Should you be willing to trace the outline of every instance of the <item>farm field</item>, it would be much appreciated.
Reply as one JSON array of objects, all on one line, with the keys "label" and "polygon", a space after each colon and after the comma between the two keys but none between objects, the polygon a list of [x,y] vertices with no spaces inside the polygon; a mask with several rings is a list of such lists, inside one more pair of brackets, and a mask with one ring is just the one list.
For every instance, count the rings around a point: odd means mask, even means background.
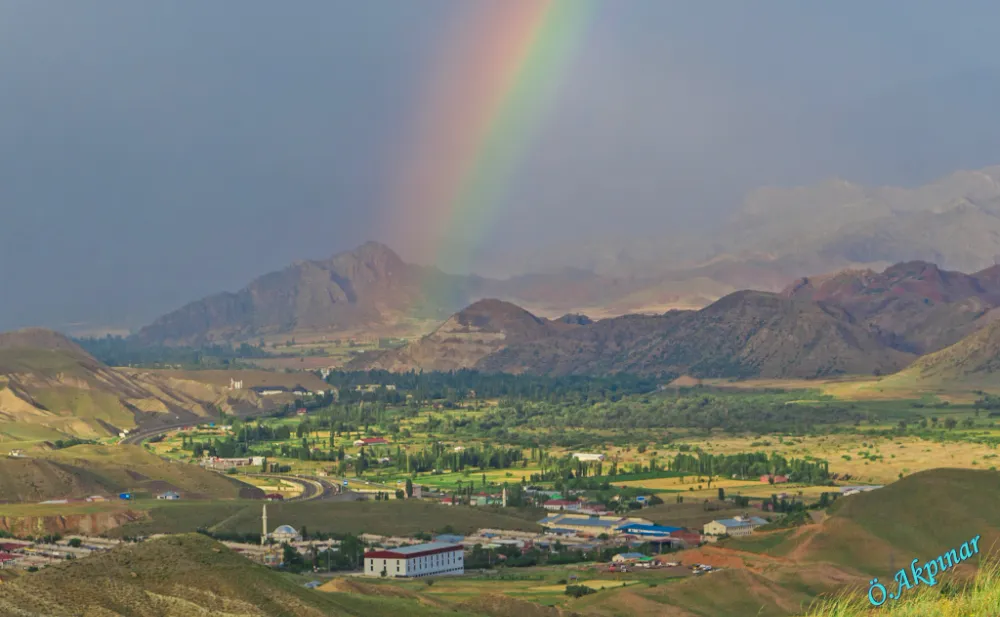
[{"label": "farm field", "polygon": [[[713,454],[729,454],[754,450],[776,452],[787,457],[812,457],[829,461],[831,472],[842,476],[848,473],[855,482],[886,483],[916,472],[941,467],[954,467],[974,469],[989,469],[997,466],[998,450],[994,446],[963,441],[934,441],[914,436],[875,437],[853,434],[835,434],[813,437],[774,438],[720,436],[710,440],[685,442],[692,447],[696,447]],[[984,432],[988,435],[996,435],[993,430]]]},{"label": "farm field", "polygon": [[[626,589],[631,590],[665,585],[669,587],[672,583],[690,577],[690,572],[682,568],[669,568],[643,571],[638,569],[626,574],[607,572],[607,565],[583,563],[557,567],[547,566],[511,569],[453,578],[446,577],[435,580],[433,586],[427,586],[424,581],[404,580],[378,581],[364,578],[364,584],[380,587],[384,586],[420,594],[454,604],[473,602],[482,597],[505,597],[545,606],[556,606],[571,610],[582,601],[571,598],[565,594],[567,584],[587,586],[607,596]],[[341,579],[334,579],[328,589],[342,589],[344,585]]]},{"label": "farm field", "polygon": [[[501,528],[536,532],[541,529],[535,522],[544,516],[544,512],[534,509],[503,509],[488,507],[450,507],[419,500],[391,500],[386,501],[338,502],[311,501],[286,503],[277,502],[267,503],[269,520],[275,525],[288,524],[298,529],[305,527],[314,532],[393,535],[411,535],[418,532],[443,532],[446,527],[464,535],[482,528]],[[247,534],[259,533],[262,501],[211,502],[137,502],[149,515],[148,519],[114,530],[115,535],[147,535],[159,533],[180,533],[201,528],[220,533]]]}]

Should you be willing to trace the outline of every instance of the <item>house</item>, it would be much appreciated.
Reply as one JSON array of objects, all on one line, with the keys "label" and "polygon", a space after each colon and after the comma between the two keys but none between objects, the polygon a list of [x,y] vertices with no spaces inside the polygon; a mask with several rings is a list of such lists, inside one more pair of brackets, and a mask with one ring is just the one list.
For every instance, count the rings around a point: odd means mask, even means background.
[{"label": "house", "polygon": [[86,502],[103,502],[107,501],[106,497],[99,495],[94,495],[86,498]]},{"label": "house", "polygon": [[572,455],[574,459],[585,462],[596,462],[605,460],[605,455],[598,453],[575,453]]},{"label": "house", "polygon": [[167,491],[157,496],[157,499],[162,500],[180,500],[180,494],[174,491]]},{"label": "house", "polygon": [[451,576],[464,574],[464,549],[461,545],[441,542],[429,543],[384,550],[367,551],[364,556],[364,575],[372,577],[390,577],[411,578],[431,576]]},{"label": "house", "polygon": [[254,465],[263,465],[264,457],[227,458],[213,457],[206,457],[199,463],[204,467],[217,470],[227,470],[231,468],[236,468]]},{"label": "house", "polygon": [[633,563],[645,557],[642,553],[632,552],[627,553],[623,553],[617,554],[612,557],[612,563]]},{"label": "house", "polygon": [[12,458],[25,458],[25,453],[23,449],[13,449],[9,451],[8,456]]},{"label": "house", "polygon": [[773,475],[775,476],[769,474],[760,476],[760,483],[767,483],[780,484],[788,482],[788,477],[783,475]]},{"label": "house", "polygon": [[543,503],[543,507],[547,510],[559,511],[560,510],[578,510],[581,504],[576,500],[550,499]]},{"label": "house", "polygon": [[307,410],[304,408],[298,408],[296,412],[297,416],[304,416],[307,414]]},{"label": "house", "polygon": [[752,531],[758,527],[768,524],[768,521],[759,517],[752,517],[740,516],[730,519],[722,519],[713,521],[704,525],[703,531],[705,535],[719,536],[726,535],[737,537],[750,536]]},{"label": "house", "polygon": [[445,497],[440,500],[440,504],[451,506],[461,502],[454,498],[449,496],[450,497]]},{"label": "house", "polygon": [[677,539],[682,544],[684,548],[694,548],[701,544],[702,540],[702,535],[696,531],[684,530],[679,530],[669,534],[671,538]]},{"label": "house", "polygon": [[366,438],[360,439],[355,441],[353,446],[360,446],[388,445],[389,443],[386,439],[379,437],[373,438]]},{"label": "house", "polygon": [[12,565],[17,560],[17,556],[4,552],[0,552],[0,570],[9,566],[7,565]]}]

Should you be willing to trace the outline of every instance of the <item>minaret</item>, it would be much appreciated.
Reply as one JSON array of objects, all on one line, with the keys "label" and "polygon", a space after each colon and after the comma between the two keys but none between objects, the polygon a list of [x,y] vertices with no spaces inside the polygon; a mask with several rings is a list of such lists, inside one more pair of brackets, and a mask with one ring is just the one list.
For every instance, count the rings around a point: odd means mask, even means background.
[{"label": "minaret", "polygon": [[266,504],[264,504],[262,511],[262,531],[261,544],[263,547],[266,543],[268,534],[267,513]]},{"label": "minaret", "polygon": [[506,508],[507,506],[508,508],[508,492],[506,484],[503,488],[502,495],[502,507]]}]

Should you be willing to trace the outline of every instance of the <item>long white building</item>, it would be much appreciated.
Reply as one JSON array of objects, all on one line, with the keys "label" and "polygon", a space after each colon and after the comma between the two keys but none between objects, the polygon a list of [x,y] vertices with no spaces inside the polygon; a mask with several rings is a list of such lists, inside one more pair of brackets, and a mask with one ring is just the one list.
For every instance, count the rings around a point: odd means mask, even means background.
[{"label": "long white building", "polygon": [[410,578],[414,577],[464,575],[464,548],[460,545],[438,542],[432,542],[425,544],[366,552],[364,558],[364,572],[365,576],[381,577],[384,571],[386,577],[401,577]]}]

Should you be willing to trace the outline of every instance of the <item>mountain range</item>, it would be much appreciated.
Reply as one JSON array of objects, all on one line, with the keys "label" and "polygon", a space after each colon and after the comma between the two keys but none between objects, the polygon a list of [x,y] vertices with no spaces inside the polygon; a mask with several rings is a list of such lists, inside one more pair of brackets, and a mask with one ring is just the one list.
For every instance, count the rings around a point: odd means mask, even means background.
[{"label": "mountain range", "polygon": [[[559,258],[535,260],[538,271],[505,279],[449,274],[436,268],[406,263],[387,246],[372,241],[324,260],[297,262],[282,270],[263,275],[239,291],[214,294],[165,315],[139,331],[138,338],[147,343],[196,344],[212,341],[241,341],[272,334],[374,331],[415,318],[438,321],[479,299],[496,298],[514,302],[541,316],[553,317],[568,312],[584,312],[595,317],[613,317],[636,312],[661,313],[669,309],[699,309],[726,295],[744,289],[779,292],[794,278],[841,270],[880,270],[895,263],[920,260],[967,272],[991,267],[1000,251],[1000,166],[976,171],[962,171],[918,188],[881,187],[869,188],[841,180],[830,180],[811,187],[762,188],[750,193],[738,213],[708,235],[689,233],[676,237],[610,239],[558,248]],[[914,334],[909,351],[919,353],[937,343]]]},{"label": "mountain range", "polygon": [[472,368],[489,371],[559,374],[596,374],[620,372],[712,378],[807,378],[848,374],[886,374],[896,372],[927,353],[926,363],[941,353],[959,357],[966,346],[980,350],[977,363],[991,366],[1000,346],[975,342],[1000,328],[994,325],[1000,312],[1000,266],[970,274],[947,271],[925,261],[896,264],[880,272],[859,270],[799,279],[780,293],[746,291],[734,292],[700,310],[674,310],[658,315],[631,315],[594,321],[545,320],[509,303],[496,300],[480,301],[453,316],[435,331],[401,349],[360,356],[351,363],[350,368],[377,368],[397,371]]}]

